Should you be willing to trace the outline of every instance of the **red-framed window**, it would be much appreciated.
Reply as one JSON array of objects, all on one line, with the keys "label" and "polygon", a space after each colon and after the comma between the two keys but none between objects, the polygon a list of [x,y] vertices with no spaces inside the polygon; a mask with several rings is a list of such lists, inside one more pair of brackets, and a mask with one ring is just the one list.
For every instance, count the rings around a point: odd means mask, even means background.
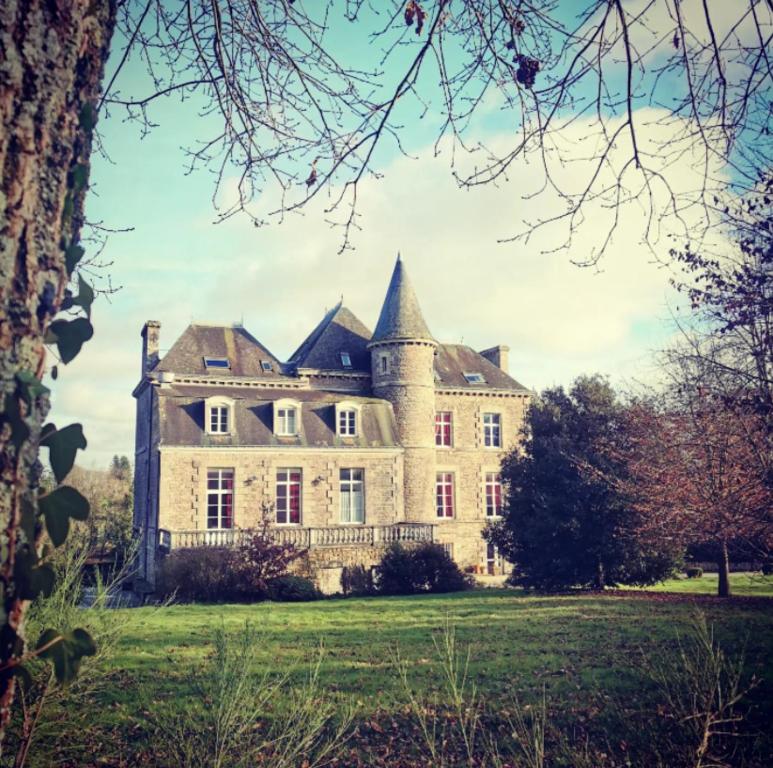
[{"label": "red-framed window", "polygon": [[233,505],[234,473],[233,469],[209,469],[207,473],[207,529],[233,529]]},{"label": "red-framed window", "polygon": [[436,509],[437,517],[442,518],[450,518],[454,517],[454,473],[444,472],[436,474]]},{"label": "red-framed window", "polygon": [[300,524],[301,518],[301,486],[302,470],[298,468],[279,468],[277,472],[276,497],[276,523],[281,524]]},{"label": "red-framed window", "polygon": [[498,473],[486,473],[485,478],[485,489],[486,515],[490,517],[501,515],[502,509],[502,484]]},{"label": "red-framed window", "polygon": [[453,425],[453,414],[450,412],[436,412],[435,417],[435,440],[436,446],[443,447],[449,447],[452,445]]}]

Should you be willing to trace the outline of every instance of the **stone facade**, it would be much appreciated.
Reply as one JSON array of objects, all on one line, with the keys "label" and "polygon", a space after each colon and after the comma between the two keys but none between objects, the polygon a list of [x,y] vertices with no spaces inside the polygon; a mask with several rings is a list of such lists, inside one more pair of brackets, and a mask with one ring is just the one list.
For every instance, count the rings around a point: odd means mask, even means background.
[{"label": "stone facade", "polygon": [[[506,373],[508,347],[497,346],[479,353],[465,346],[438,344],[427,328],[402,263],[398,260],[374,334],[341,305],[330,311],[287,363],[281,363],[241,327],[191,326],[162,359],[158,359],[160,324],[150,321],[143,330],[142,378],[134,393],[137,401],[134,524],[139,536],[142,574],[149,589],[154,585],[157,561],[169,548],[231,543],[240,530],[255,528],[266,514],[277,537],[309,548],[304,564],[326,591],[336,591],[344,565],[375,566],[388,543],[433,540],[445,545],[459,565],[497,574],[506,568],[480,535],[492,516],[492,489],[486,482],[497,475],[503,455],[517,445],[530,393]],[[288,504],[277,479],[288,468],[299,472],[292,523],[282,519],[277,507]],[[362,519],[341,522],[353,499],[344,481],[352,469],[361,483]],[[211,489],[212,475],[224,469],[233,482],[222,497]],[[447,421],[444,445],[436,445],[436,415]],[[446,485],[443,510],[438,499],[440,477]]]}]

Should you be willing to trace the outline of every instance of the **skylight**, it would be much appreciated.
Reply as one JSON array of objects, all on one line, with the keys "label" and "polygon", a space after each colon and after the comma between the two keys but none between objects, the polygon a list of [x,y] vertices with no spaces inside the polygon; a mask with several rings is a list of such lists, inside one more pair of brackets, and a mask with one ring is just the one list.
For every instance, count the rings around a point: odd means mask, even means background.
[{"label": "skylight", "polygon": [[344,368],[352,368],[351,355],[347,352],[341,352],[340,355],[342,364]]},{"label": "skylight", "polygon": [[203,357],[205,368],[210,369],[226,369],[230,368],[230,363],[228,358],[218,357],[208,357],[207,356]]},{"label": "skylight", "polygon": [[468,383],[486,383],[484,376],[480,373],[476,372],[463,372],[464,377]]},{"label": "skylight", "polygon": [[261,367],[264,372],[269,372],[273,370],[272,364],[270,361],[266,360],[261,360]]}]

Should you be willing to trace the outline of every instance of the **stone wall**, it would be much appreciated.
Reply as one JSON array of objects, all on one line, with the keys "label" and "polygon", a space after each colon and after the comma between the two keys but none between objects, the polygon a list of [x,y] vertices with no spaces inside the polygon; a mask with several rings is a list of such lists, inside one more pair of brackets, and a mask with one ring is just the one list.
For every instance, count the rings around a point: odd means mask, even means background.
[{"label": "stone wall", "polygon": [[234,470],[234,526],[242,529],[259,525],[264,504],[273,504],[276,492],[276,476],[278,468],[300,468],[302,472],[301,503],[301,525],[309,527],[339,525],[340,521],[340,501],[339,470],[343,468],[360,468],[364,470],[365,525],[389,525],[403,520],[402,487],[403,460],[401,450],[306,449],[302,450],[250,449],[240,450],[162,447],[159,527],[171,530],[206,530],[207,469],[228,468]]}]

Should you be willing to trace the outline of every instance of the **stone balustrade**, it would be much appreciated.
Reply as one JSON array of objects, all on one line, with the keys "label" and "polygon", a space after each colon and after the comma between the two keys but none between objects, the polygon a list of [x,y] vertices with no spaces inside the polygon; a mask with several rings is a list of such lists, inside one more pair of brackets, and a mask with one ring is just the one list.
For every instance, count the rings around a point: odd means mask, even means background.
[{"label": "stone balustrade", "polygon": [[[435,525],[422,523],[398,523],[391,525],[347,525],[323,527],[285,526],[274,526],[269,529],[271,536],[276,542],[292,544],[301,549],[308,549],[320,547],[363,546],[388,545],[394,543],[421,543],[434,541]],[[230,547],[239,545],[250,532],[244,529],[226,529],[224,530],[197,530],[159,531],[159,542],[163,548],[173,549],[205,547]]]}]

